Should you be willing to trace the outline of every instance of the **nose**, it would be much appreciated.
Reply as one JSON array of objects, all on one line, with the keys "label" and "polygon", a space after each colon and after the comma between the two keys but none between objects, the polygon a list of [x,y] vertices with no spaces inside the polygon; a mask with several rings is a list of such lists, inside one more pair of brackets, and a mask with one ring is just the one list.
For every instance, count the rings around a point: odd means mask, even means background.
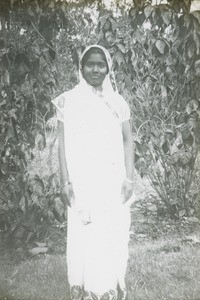
[{"label": "nose", "polygon": [[95,64],[93,68],[93,72],[98,72],[98,66]]}]

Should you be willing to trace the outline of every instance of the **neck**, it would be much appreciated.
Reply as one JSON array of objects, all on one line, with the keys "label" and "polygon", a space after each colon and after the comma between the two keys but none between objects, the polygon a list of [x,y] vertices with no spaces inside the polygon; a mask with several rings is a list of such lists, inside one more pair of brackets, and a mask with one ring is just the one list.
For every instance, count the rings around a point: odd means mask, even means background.
[{"label": "neck", "polygon": [[102,85],[100,86],[91,86],[96,90],[102,92],[103,88],[102,89]]}]

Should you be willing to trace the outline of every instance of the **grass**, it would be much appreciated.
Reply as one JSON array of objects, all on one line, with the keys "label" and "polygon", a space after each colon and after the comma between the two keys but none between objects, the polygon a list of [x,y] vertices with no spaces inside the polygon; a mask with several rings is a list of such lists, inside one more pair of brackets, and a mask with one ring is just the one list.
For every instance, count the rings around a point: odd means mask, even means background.
[{"label": "grass", "polygon": [[[149,240],[145,240],[138,242],[130,241],[130,256],[127,274],[127,282],[128,286],[129,300],[200,300],[200,248],[198,244],[193,244],[190,242],[183,242],[175,238],[169,237],[164,239],[162,238],[155,241]],[[65,255],[45,255],[31,260],[22,262],[17,265],[13,265],[8,262],[0,265],[1,269],[0,278],[0,300],[69,300],[66,269]]]},{"label": "grass", "polygon": [[131,246],[130,253],[129,266],[127,276],[127,281],[129,289],[129,294],[130,300],[200,300],[200,249],[199,245],[193,245],[190,243],[182,244],[181,239],[179,241],[173,238],[161,239],[153,242],[147,241],[137,244]]},{"label": "grass", "polygon": [[0,283],[0,299],[11,300],[57,300],[65,300],[70,297],[67,297],[68,293],[67,276],[66,269],[65,256],[53,256],[47,255],[42,257],[23,262],[18,265],[3,265],[3,273],[1,268]]}]

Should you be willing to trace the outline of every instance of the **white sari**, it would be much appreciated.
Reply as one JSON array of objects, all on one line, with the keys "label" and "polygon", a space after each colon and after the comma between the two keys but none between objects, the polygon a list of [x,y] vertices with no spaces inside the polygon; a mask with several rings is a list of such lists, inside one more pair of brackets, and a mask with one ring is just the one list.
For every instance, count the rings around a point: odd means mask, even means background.
[{"label": "white sari", "polygon": [[[128,106],[124,99],[112,89],[108,74],[106,79],[107,88],[104,84],[102,94],[90,86],[81,78],[80,83],[72,90],[64,93],[52,101],[59,111],[59,119],[64,122],[65,150],[68,169],[75,196],[75,202],[68,210],[67,258],[68,278],[71,290],[71,300],[117,299],[117,286],[125,292],[125,278],[128,255],[128,249],[130,218],[129,207],[130,201],[122,205],[121,190],[125,175],[124,150],[123,146],[122,123],[130,118],[130,114]],[[108,58],[106,50],[101,47]]]}]

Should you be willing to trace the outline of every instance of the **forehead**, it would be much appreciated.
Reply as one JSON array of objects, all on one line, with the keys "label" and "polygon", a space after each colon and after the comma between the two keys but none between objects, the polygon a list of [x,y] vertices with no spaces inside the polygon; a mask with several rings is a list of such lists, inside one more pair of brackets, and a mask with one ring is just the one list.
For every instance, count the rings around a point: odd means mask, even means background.
[{"label": "forehead", "polygon": [[87,60],[87,61],[98,62],[106,62],[105,58],[99,53],[94,53],[90,54]]}]

